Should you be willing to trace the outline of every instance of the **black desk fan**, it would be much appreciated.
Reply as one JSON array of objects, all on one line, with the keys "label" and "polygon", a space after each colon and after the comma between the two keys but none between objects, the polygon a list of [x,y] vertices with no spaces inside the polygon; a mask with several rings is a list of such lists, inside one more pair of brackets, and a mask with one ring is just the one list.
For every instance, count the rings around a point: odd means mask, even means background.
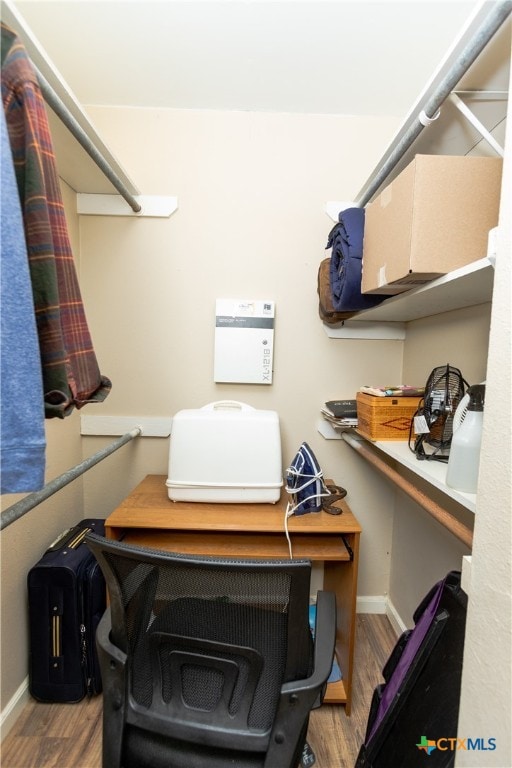
[{"label": "black desk fan", "polygon": [[[426,383],[424,395],[412,420],[409,437],[409,446],[419,460],[433,460],[447,462],[449,450],[452,438],[455,412],[469,385],[459,369],[448,364],[433,369]],[[429,445],[433,450],[425,452],[425,444]],[[416,435],[412,446],[413,428]]]}]

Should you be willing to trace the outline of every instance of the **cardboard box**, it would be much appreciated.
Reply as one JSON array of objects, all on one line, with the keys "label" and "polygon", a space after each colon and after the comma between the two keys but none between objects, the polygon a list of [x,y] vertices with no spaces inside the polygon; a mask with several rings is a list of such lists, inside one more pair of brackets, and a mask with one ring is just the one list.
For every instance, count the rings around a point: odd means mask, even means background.
[{"label": "cardboard box", "polygon": [[485,256],[487,252],[488,234],[498,221],[502,160],[498,158],[417,155],[413,161],[391,182],[375,200],[366,206],[362,270],[362,292],[393,295],[412,289]]},{"label": "cardboard box", "polygon": [[356,431],[366,438],[375,441],[407,441],[409,437],[411,422],[420,402],[421,397],[382,397],[361,393],[356,393],[358,426]]}]

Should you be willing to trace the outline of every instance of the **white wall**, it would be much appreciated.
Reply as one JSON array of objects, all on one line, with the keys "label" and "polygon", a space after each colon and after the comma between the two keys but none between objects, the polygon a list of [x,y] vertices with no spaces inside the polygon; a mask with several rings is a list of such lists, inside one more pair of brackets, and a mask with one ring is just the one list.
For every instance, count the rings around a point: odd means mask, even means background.
[{"label": "white wall", "polygon": [[[280,414],[284,463],[289,462],[303,439],[309,442],[326,473],[349,490],[349,500],[364,529],[359,593],[379,596],[387,592],[393,492],[380,477],[369,486],[364,466],[341,441],[324,441],[315,427],[323,401],[338,397],[353,397],[360,384],[375,377],[377,359],[379,375],[387,379],[401,378],[402,342],[358,342],[328,339],[318,317],[317,272],[333,222],[324,213],[325,201],[356,193],[396,127],[395,120],[230,112],[89,108],[95,125],[144,193],[178,195],[179,209],[169,220],[81,218],[82,288],[92,310],[91,325],[103,371],[113,380],[113,391],[101,409],[101,414],[168,416],[182,409],[225,398],[243,400],[256,407],[275,409]],[[273,298],[277,306],[274,378],[272,386],[214,384],[213,357],[215,301],[216,297]],[[168,443],[166,439],[145,438],[123,449],[85,480],[86,509],[106,516],[146,473],[167,473]],[[107,442],[103,438],[85,438],[87,454]]]},{"label": "white wall", "polygon": [[459,734],[468,737],[496,738],[497,750],[484,752],[457,751],[456,766],[479,768],[482,764],[495,768],[508,768],[512,763],[511,719],[512,645],[512,536],[511,515],[512,511],[511,388],[511,294],[512,276],[510,255],[512,250],[511,213],[512,134],[509,124],[504,165],[502,199],[491,325],[482,447],[468,612],[466,631]]},{"label": "white wall", "polygon": [[[414,519],[423,512],[399,513],[400,527],[393,531],[395,489],[340,441],[326,441],[315,431],[320,408],[326,399],[354,396],[361,383],[403,380],[423,385],[430,370],[452,352],[451,360],[480,381],[485,370],[489,308],[443,316],[448,329],[442,335],[444,347],[430,342],[432,320],[411,324],[402,374],[402,341],[328,340],[317,314],[316,278],[332,222],[323,211],[328,199],[350,199],[365,181],[395,127],[394,121],[333,116],[89,107],[92,120],[143,193],[177,194],[180,209],[168,220],[81,217],[80,225],[82,249],[82,290],[92,309],[91,326],[104,372],[113,379],[113,391],[101,409],[101,414],[162,416],[224,398],[243,400],[257,407],[275,409],[280,414],[284,462],[290,461],[301,441],[309,441],[326,474],[348,489],[348,500],[363,527],[358,595],[388,595],[392,549],[396,607],[407,619],[427,587],[450,569],[460,567],[461,546],[429,519],[423,523],[430,534],[428,567],[421,576],[409,573],[423,547],[414,536]],[[270,386],[214,384],[213,353],[215,297],[274,298],[277,306],[274,383]],[[126,447],[84,480],[87,512],[107,515],[147,473],[167,474],[168,441],[160,438],[144,438]],[[106,443],[106,438],[85,438],[86,454]],[[471,333],[472,345],[464,343],[466,329]]]},{"label": "white wall", "polygon": [[[326,398],[353,396],[361,382],[401,379],[422,384],[433,367],[446,361],[459,366],[470,383],[485,379],[490,306],[486,305],[410,323],[404,348],[400,342],[328,340],[317,317],[316,273],[331,222],[322,214],[325,199],[348,199],[361,185],[387,141],[382,121],[333,117],[91,108],[95,123],[145,193],[178,194],[180,209],[169,221],[117,221],[93,218],[81,221],[83,289],[94,303],[93,328],[106,373],[114,379],[114,390],[102,413],[162,415],[230,396],[280,412],[285,462],[303,439],[309,440],[327,474],[349,489],[348,500],[363,526],[358,595],[389,595],[403,620],[410,624],[414,608],[435,580],[459,565],[467,549],[366,465],[344,443],[323,440],[314,430],[319,408]],[[481,499],[501,498],[500,510],[489,503],[478,574],[478,596],[471,600],[460,733],[486,736],[498,730],[506,751],[507,709],[503,700],[511,686],[501,686],[496,707],[494,693],[483,682],[479,666],[484,659],[486,676],[495,689],[511,667],[508,648],[510,585],[506,579],[509,554],[509,452],[499,464],[503,476],[496,483],[494,444],[487,430],[488,490],[479,499],[476,543],[482,535]],[[275,376],[272,387],[214,385],[212,380],[214,299],[220,295],[269,296],[277,301]],[[106,515],[147,472],[167,473],[167,441],[147,438],[121,452],[85,481],[86,509]],[[502,296],[495,310],[493,363],[496,393],[511,391],[503,382],[503,365],[510,371],[510,296]],[[486,654],[486,625],[490,610],[497,625],[491,654]],[[503,433],[502,405],[493,417],[492,435]],[[503,293],[511,278],[502,264],[499,285]],[[90,452],[106,441],[89,437]],[[495,568],[497,548],[505,565]],[[463,519],[469,513],[453,509]],[[465,752],[457,760],[471,759]]]},{"label": "white wall", "polygon": [[[412,615],[419,602],[434,584],[452,570],[461,570],[462,556],[470,554],[470,550],[412,501],[397,491],[393,530],[390,592],[393,606],[401,618],[408,626],[412,626]],[[424,384],[433,368],[448,363],[460,369],[465,379],[471,384],[485,380],[490,316],[490,304],[484,304],[475,307],[449,312],[408,323],[404,351],[404,380],[410,383]],[[412,482],[469,528],[474,526],[474,515],[413,475]]]},{"label": "white wall", "polygon": [[[113,391],[103,405],[88,409],[87,414],[168,416],[185,407],[196,407],[217,399],[234,398],[280,413],[284,463],[291,459],[301,441],[309,441],[327,475],[348,489],[347,499],[363,527],[358,595],[388,595],[389,589],[405,617],[437,575],[460,563],[460,547],[428,519],[418,518],[420,527],[428,532],[431,556],[426,574],[418,574],[415,553],[425,548],[425,541],[414,540],[413,527],[418,511],[399,500],[394,531],[395,490],[341,441],[326,441],[315,430],[320,408],[326,399],[353,397],[360,384],[376,381],[398,381],[413,375],[420,383],[437,362],[437,348],[421,359],[416,345],[406,345],[404,368],[402,341],[328,340],[317,313],[316,275],[332,223],[323,212],[327,199],[350,199],[363,184],[397,127],[393,119],[165,110],[89,108],[95,125],[144,194],[178,195],[179,209],[170,219],[80,217],[80,280],[100,369],[113,380]],[[273,298],[277,306],[274,383],[270,386],[220,385],[213,382],[214,299],[221,296]],[[83,476],[84,516],[105,517],[147,473],[167,474],[168,440],[140,437]],[[10,674],[4,688],[7,701],[26,674],[26,625],[3,630],[2,645],[9,653]],[[459,365],[479,378],[485,366],[486,316],[484,310],[455,323],[454,338],[459,339],[465,323],[471,321],[478,344],[465,347]],[[77,415],[50,439],[60,458],[51,468],[52,477],[77,462],[62,439],[66,429],[73,430],[73,446],[79,441]],[[23,601],[23,575],[2,579],[4,616],[13,616]],[[16,535],[37,536],[37,542],[22,565],[26,573],[38,550],[55,536],[35,529],[36,511]],[[90,455],[111,438],[82,438],[82,455]],[[23,543],[19,538],[3,570],[13,571]],[[422,320],[410,328],[414,338],[422,340]],[[407,551],[408,573],[400,571],[401,551]],[[67,509],[66,518],[75,517],[81,502]],[[68,497],[59,494],[58,509]]]}]

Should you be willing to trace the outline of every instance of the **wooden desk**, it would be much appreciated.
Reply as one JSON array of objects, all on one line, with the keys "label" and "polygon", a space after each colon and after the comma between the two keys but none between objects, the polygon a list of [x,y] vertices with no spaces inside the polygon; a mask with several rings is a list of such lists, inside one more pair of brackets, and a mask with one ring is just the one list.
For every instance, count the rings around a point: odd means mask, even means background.
[{"label": "wooden desk", "polygon": [[[288,545],[284,531],[284,519],[287,500],[285,492],[277,504],[222,504],[175,502],[169,500],[164,475],[148,475],[106,520],[106,537],[127,542],[181,553],[236,557],[289,558]],[[335,516],[322,512],[290,517],[288,524],[294,557],[324,562],[324,589],[335,592],[337,603],[336,655],[344,680],[328,685],[325,702],[346,704],[346,715],[350,715],[355,623],[360,526],[344,500],[336,503],[344,510],[341,515]]]}]

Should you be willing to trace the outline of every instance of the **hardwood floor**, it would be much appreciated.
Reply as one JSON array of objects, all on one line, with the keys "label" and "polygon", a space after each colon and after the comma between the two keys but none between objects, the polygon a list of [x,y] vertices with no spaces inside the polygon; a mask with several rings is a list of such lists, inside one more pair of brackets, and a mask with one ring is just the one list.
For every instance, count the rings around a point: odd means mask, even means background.
[{"label": "hardwood floor", "polygon": [[387,617],[380,615],[356,614],[356,639],[353,684],[352,711],[350,717],[346,716],[344,706],[325,705],[311,713],[308,740],[316,756],[315,768],[353,768],[360,748],[364,740],[370,703],[374,688],[382,679],[381,670],[396,642],[396,636]]},{"label": "hardwood floor", "polygon": [[[2,744],[0,764],[4,768],[101,768],[101,732],[102,702],[99,696],[92,699],[69,705],[43,704],[33,701],[29,703]],[[396,637],[387,618],[380,615],[358,614],[356,622],[356,643],[354,673],[354,691],[351,717],[347,717],[343,706],[325,705],[311,714],[308,740],[316,756],[315,768],[353,768],[360,746],[364,739],[369,706],[373,689],[381,680],[381,670],[396,641]]]}]

